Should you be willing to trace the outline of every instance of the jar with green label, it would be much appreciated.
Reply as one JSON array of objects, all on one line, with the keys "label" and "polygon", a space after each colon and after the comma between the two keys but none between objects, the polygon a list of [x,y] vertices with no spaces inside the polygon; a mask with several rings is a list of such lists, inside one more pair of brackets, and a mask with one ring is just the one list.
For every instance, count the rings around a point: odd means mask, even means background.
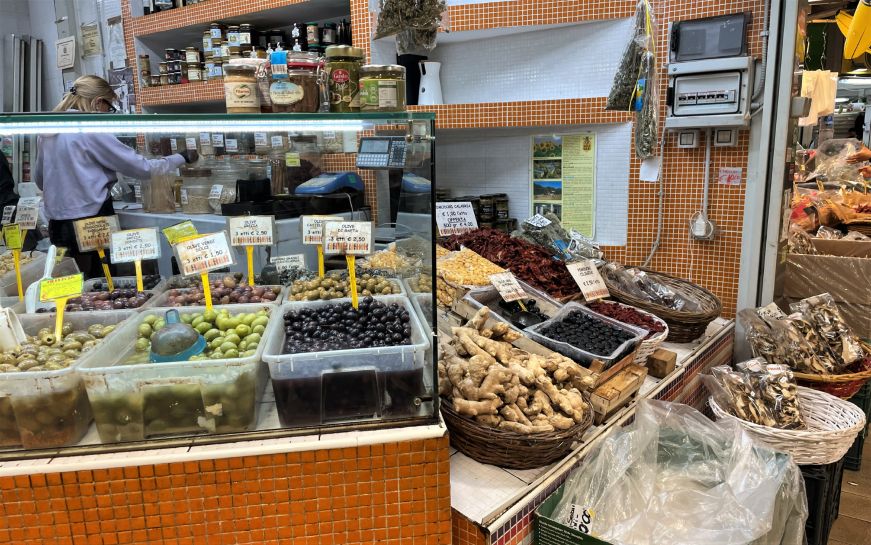
[{"label": "jar with green label", "polygon": [[339,45],[327,47],[326,52],[326,64],[325,68],[327,76],[330,108],[331,112],[360,112],[359,91],[359,72],[364,55],[363,50],[352,46]]},{"label": "jar with green label", "polygon": [[406,107],[406,72],[405,67],[398,65],[366,65],[360,68],[360,111],[378,111],[385,112],[404,111]]}]

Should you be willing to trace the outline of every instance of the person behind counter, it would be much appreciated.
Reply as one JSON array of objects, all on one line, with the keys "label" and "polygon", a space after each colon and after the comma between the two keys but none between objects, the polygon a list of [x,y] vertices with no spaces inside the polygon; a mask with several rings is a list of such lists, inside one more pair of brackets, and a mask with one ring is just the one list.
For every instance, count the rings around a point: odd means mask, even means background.
[{"label": "person behind counter", "polygon": [[[149,179],[151,175],[171,172],[184,164],[198,161],[198,153],[193,149],[159,159],[148,159],[140,155],[109,133],[85,133],[81,134],[47,134],[39,136],[37,146],[38,152],[32,173],[33,180],[42,191],[46,216],[49,220],[49,234],[52,244],[69,249],[67,254],[75,258],[81,271],[89,278],[103,276],[100,260],[95,252],[78,252],[73,221],[90,217],[115,215],[110,192],[117,179],[117,173],[137,179]],[[54,111],[73,113],[114,113],[116,96],[107,82],[98,76],[87,75],[77,78]]]}]

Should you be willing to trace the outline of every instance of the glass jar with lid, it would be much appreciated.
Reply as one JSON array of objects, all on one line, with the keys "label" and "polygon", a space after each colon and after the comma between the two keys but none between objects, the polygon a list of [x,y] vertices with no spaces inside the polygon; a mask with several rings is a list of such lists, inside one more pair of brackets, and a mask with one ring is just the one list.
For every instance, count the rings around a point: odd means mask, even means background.
[{"label": "glass jar with lid", "polygon": [[318,111],[320,104],[320,98],[321,94],[319,81],[320,61],[317,56],[308,52],[278,51],[272,53],[271,59],[272,71],[272,83],[269,90],[273,112],[313,113]]},{"label": "glass jar with lid", "polygon": [[230,46],[239,46],[240,44],[239,37],[240,27],[237,25],[229,25],[227,28],[227,41]]},{"label": "glass jar with lid", "polygon": [[252,66],[239,64],[227,64],[223,66],[224,76],[224,90],[227,113],[260,113],[260,103],[257,88],[256,68]]},{"label": "glass jar with lid", "polygon": [[359,94],[359,70],[362,65],[364,54],[362,49],[350,46],[340,45],[335,45],[326,48],[326,70],[330,109],[331,112],[356,112],[360,111]]},{"label": "glass jar with lid", "polygon": [[406,70],[404,66],[396,65],[366,65],[360,68],[360,111],[378,111],[385,112],[404,111],[406,107]]},{"label": "glass jar with lid", "polygon": [[239,44],[242,46],[248,45],[248,46],[256,44],[256,37],[252,28],[250,24],[241,24],[239,28]]}]

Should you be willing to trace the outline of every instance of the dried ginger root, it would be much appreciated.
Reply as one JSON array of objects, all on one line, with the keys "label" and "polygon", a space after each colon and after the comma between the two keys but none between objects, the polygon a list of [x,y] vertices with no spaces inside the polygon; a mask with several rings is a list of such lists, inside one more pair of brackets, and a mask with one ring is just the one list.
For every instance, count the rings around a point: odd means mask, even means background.
[{"label": "dried ginger root", "polygon": [[492,357],[496,358],[499,362],[506,363],[510,360],[512,346],[508,343],[498,341],[482,336],[479,331],[469,328],[460,328],[454,327],[452,331],[469,353],[472,354],[474,349],[468,346],[469,340]]},{"label": "dried ginger root", "polygon": [[553,414],[548,419],[548,423],[552,425],[555,429],[560,430],[566,430],[570,428],[575,425],[575,421],[571,418],[558,414]]},{"label": "dried ginger root", "polygon": [[539,389],[547,395],[553,405],[557,406],[562,411],[573,419],[582,418],[582,415],[578,415],[571,402],[568,398],[560,394],[559,390],[554,385],[548,377],[541,376],[536,379]]},{"label": "dried ginger root", "polygon": [[480,331],[486,322],[489,316],[490,312],[490,308],[485,306],[476,312],[476,313],[463,327],[468,328],[475,329]]},{"label": "dried ginger root", "polygon": [[479,415],[475,417],[476,422],[491,427],[498,427],[499,423],[502,422],[502,418],[497,415]]},{"label": "dried ginger root", "polygon": [[554,431],[553,426],[549,424],[537,425],[527,425],[516,422],[512,422],[503,420],[499,424],[497,428],[525,435],[537,433],[545,433]]},{"label": "dried ginger root", "polygon": [[531,425],[530,420],[523,413],[516,404],[510,404],[502,407],[500,411],[501,416],[507,421],[516,422],[527,425]]},{"label": "dried ginger root", "polygon": [[454,397],[453,402],[454,407],[459,414],[471,416],[488,415],[496,415],[499,409],[503,404],[502,400],[498,398],[490,399],[483,401],[471,401],[461,398]]}]

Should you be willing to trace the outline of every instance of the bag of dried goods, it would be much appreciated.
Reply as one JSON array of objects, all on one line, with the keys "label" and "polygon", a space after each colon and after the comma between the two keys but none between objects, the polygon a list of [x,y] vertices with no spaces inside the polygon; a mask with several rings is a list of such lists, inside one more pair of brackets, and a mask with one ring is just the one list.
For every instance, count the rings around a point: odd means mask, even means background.
[{"label": "bag of dried goods", "polygon": [[790,306],[793,312],[800,312],[806,320],[812,323],[819,337],[823,339],[833,355],[839,360],[841,367],[851,364],[866,356],[858,338],[846,324],[832,296],[826,292],[819,295],[807,298]]}]

